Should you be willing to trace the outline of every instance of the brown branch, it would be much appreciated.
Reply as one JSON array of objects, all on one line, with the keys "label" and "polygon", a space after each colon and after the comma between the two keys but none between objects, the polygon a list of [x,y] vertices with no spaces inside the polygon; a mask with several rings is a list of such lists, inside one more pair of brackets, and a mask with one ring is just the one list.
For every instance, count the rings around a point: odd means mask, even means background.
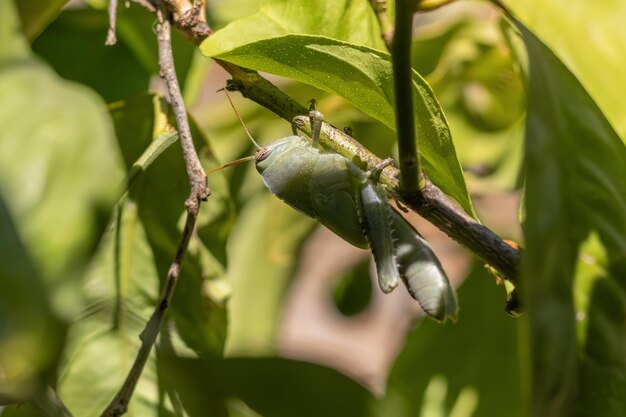
[{"label": "brown branch", "polygon": [[210,193],[206,176],[200,162],[193,143],[185,106],[176,73],[171,44],[171,30],[169,21],[166,17],[166,10],[157,10],[158,21],[156,27],[158,43],[160,73],[166,82],[173,111],[174,111],[179,135],[191,188],[191,193],[186,202],[186,207],[197,209],[201,201],[205,201]]},{"label": "brown branch", "polygon": [[187,214],[186,224],[174,260],[171,264],[159,302],[140,336],[141,345],[134,362],[121,388],[101,416],[105,417],[120,416],[126,412],[129,403],[161,328],[167,310],[170,304],[180,273],[181,269],[195,225],[201,202],[207,198],[210,193],[206,180],[206,176],[194,147],[186,111],[176,74],[174,65],[171,42],[171,30],[168,18],[169,12],[159,7],[156,11],[158,21],[156,26],[159,54],[159,61],[161,76],[165,79],[177,124],[177,128],[183,152],[191,188],[190,194],[185,203]]},{"label": "brown branch", "polygon": [[198,44],[212,33],[212,32],[206,21],[205,8],[206,0],[194,0],[192,4],[189,0],[161,0],[172,14],[174,23],[177,28],[186,35],[196,44]]},{"label": "brown branch", "polygon": [[108,7],[109,26],[105,43],[108,46],[115,45],[117,41],[116,35],[116,31],[117,13],[118,0],[109,0]]}]

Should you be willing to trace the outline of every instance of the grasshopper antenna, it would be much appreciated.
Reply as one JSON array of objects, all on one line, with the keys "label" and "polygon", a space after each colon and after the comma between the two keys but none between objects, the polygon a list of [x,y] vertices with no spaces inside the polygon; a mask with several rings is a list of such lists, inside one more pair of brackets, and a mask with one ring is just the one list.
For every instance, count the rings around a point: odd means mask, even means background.
[{"label": "grasshopper antenna", "polygon": [[[227,89],[226,88],[222,88],[222,89],[216,91],[224,91],[228,100],[230,104],[241,124],[247,135],[257,149],[261,148],[251,135],[243,121],[240,115],[236,109],[229,94]],[[236,162],[238,161],[234,161],[232,162]]]},{"label": "grasshopper antenna", "polygon": [[206,171],[207,176],[208,175],[214,172],[245,162],[255,159],[255,155],[251,155],[253,156],[249,156],[238,159],[228,163],[212,169]]}]

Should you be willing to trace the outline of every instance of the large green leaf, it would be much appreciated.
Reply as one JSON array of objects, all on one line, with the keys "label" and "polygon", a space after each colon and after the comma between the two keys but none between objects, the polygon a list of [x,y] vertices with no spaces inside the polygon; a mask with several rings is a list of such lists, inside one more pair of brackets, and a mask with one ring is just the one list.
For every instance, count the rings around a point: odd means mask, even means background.
[{"label": "large green leaf", "polygon": [[229,51],[254,42],[275,38],[290,34],[300,34],[319,35],[344,41],[352,44],[366,46],[380,50],[385,50],[377,20],[367,0],[322,0],[312,3],[306,0],[271,0],[261,5],[258,13],[234,21],[221,30],[212,35],[218,37],[210,41],[218,50]]},{"label": "large green leaf", "polygon": [[622,138],[626,141],[626,102],[623,98],[623,91],[626,91],[626,79],[623,75],[623,70],[626,65],[626,56],[622,53],[626,48],[626,27],[623,20],[626,15],[626,2],[619,0],[589,1],[585,0],[505,0],[505,2],[520,20],[547,45],[552,49],[584,85]]},{"label": "large green leaf", "polygon": [[[51,289],[55,308],[66,313],[75,306],[71,296],[74,279],[84,266],[95,247],[117,192],[122,176],[118,161],[112,126],[104,105],[94,93],[83,87],[61,80],[48,68],[33,57],[14,31],[15,37],[6,39],[10,45],[23,45],[11,50],[13,54],[2,55],[0,62],[0,122],[4,128],[0,131],[0,188],[24,242]],[[3,36],[16,27],[12,19],[11,2],[3,2],[0,15],[8,30]]]},{"label": "large green leaf", "polygon": [[[81,317],[72,324],[69,331],[65,366],[61,369],[58,387],[60,396],[64,399],[69,409],[77,416],[98,416],[106,407],[124,381],[141,342],[138,337],[154,308],[159,290],[159,280],[155,269],[153,256],[138,218],[136,205],[128,200],[119,204],[115,222],[103,241],[86,278],[83,289],[87,303]],[[157,416],[158,396],[155,362],[151,357],[143,373],[129,408],[129,416]]]},{"label": "large green leaf", "polygon": [[30,257],[27,250],[20,238],[3,199],[0,195],[0,275],[0,351],[3,355],[0,359],[0,370],[2,377],[0,384],[0,394],[21,398],[28,398],[35,390],[39,389],[37,378],[40,374],[52,374],[55,370],[64,340],[65,324],[60,321],[52,310],[37,266]]},{"label": "large green leaf", "polygon": [[228,404],[240,400],[260,414],[267,417],[317,417],[321,416],[362,417],[369,415],[368,405],[372,398],[366,389],[347,377],[333,370],[317,365],[273,357],[251,358],[208,359],[191,359],[176,357],[165,358],[165,372],[171,385],[175,388],[187,413],[192,417],[205,416],[225,416]]},{"label": "large green leaf", "polygon": [[405,346],[394,364],[387,383],[387,393],[378,406],[380,416],[408,417],[413,416],[501,416],[527,417],[524,373],[526,364],[519,361],[526,339],[520,330],[522,323],[504,314],[502,307],[502,291],[492,284],[488,271],[481,265],[475,262],[474,269],[458,292],[462,314],[458,323],[443,326],[426,319],[409,334]]},{"label": "large green leaf", "polygon": [[[200,46],[205,55],[224,60],[249,68],[272,73],[313,85],[321,89],[344,97],[362,111],[391,128],[395,126],[393,107],[393,74],[390,55],[385,52],[320,36],[302,35],[286,35],[247,44],[241,43],[234,47],[230,44],[227,49],[222,47],[221,38],[238,39],[227,27],[209,38]],[[416,126],[420,153],[427,175],[445,192],[458,201],[468,213],[473,213],[460,165],[457,158],[446,119],[431,89],[424,79],[414,72],[413,79]]]},{"label": "large green leaf", "polygon": [[[524,279],[531,326],[534,373],[534,416],[571,416],[574,408],[585,410],[588,415],[621,415],[626,408],[626,377],[625,344],[603,342],[608,339],[624,341],[626,335],[623,318],[626,310],[625,281],[626,269],[626,148],[598,107],[568,68],[531,32],[521,23],[515,22],[523,35],[528,52],[530,73],[525,153],[526,159],[526,218],[524,224],[527,246],[524,268]],[[595,373],[593,382],[585,382],[585,393],[576,395],[580,380],[577,376],[579,370],[574,303],[572,289],[579,246],[592,230],[598,235],[607,252],[609,277],[597,281],[589,312],[588,334],[581,368],[582,374],[588,376],[603,368],[607,373]],[[598,399],[612,407],[594,409],[588,402],[598,403]],[[609,318],[616,313],[618,319]]]},{"label": "large green leaf", "polygon": [[102,234],[122,178],[111,122],[104,104],[92,91],[61,79],[32,55],[18,29],[19,23],[11,1],[0,2],[0,42],[3,46],[0,56],[0,131],[0,176],[2,271],[0,290],[2,297],[0,318],[2,351],[3,383],[26,382],[33,376],[54,385],[57,362],[65,336],[65,322],[74,319],[83,304],[78,284]]}]

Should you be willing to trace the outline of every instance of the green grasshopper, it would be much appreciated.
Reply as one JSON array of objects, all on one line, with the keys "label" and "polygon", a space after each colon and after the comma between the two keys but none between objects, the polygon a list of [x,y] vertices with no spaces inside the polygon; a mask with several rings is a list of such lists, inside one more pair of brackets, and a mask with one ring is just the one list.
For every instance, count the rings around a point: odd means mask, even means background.
[{"label": "green grasshopper", "polygon": [[376,266],[379,286],[384,293],[390,293],[402,280],[411,295],[428,315],[441,322],[448,318],[456,319],[457,307],[455,294],[440,263],[429,245],[413,227],[389,204],[383,191],[376,181],[385,166],[390,164],[392,160],[385,160],[378,166],[368,171],[363,170],[343,156],[320,149],[319,142],[322,114],[312,109],[310,113],[312,130],[312,144],[300,136],[285,137],[265,146],[259,146],[245,129],[257,149],[254,157],[257,171],[262,175],[264,183],[273,194],[295,209],[317,220],[344,240],[360,248],[371,248]]}]

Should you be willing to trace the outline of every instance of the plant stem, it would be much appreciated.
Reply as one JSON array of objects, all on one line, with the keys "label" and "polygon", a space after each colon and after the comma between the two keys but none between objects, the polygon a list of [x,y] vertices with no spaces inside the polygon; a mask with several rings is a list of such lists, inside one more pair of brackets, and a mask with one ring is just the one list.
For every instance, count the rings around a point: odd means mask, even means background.
[{"label": "plant stem", "polygon": [[398,0],[395,4],[395,27],[391,50],[394,79],[396,130],[398,139],[399,163],[401,176],[400,185],[400,192],[407,196],[417,195],[421,189],[420,172],[420,165],[418,153],[418,146],[415,134],[415,125],[413,107],[413,87],[411,57],[411,49],[413,18],[416,2],[412,0]]}]

